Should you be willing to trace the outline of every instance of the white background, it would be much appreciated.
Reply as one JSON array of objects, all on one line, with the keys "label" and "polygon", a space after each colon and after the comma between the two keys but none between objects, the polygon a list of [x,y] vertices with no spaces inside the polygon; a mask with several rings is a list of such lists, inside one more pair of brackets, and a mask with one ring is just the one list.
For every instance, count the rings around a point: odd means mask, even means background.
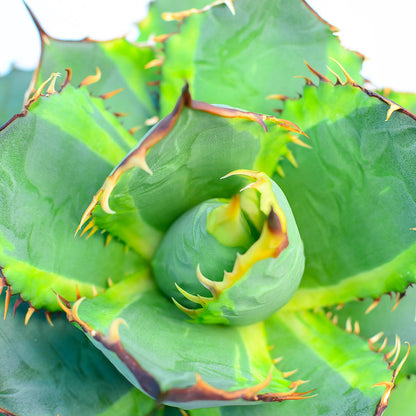
[{"label": "white background", "polygon": [[[362,53],[367,57],[362,73],[376,88],[391,87],[399,91],[409,91],[416,92],[416,22],[416,0],[308,0],[308,2],[321,16],[339,29],[339,35],[344,46]],[[138,32],[134,24],[146,16],[146,0],[27,0],[28,4],[37,16],[47,33],[58,38],[80,39],[87,36],[101,40],[127,35],[132,39],[137,38]],[[18,0],[0,0],[0,75],[9,71],[12,64],[22,68],[34,68],[39,58],[40,48],[39,38],[36,30],[22,1]]]}]

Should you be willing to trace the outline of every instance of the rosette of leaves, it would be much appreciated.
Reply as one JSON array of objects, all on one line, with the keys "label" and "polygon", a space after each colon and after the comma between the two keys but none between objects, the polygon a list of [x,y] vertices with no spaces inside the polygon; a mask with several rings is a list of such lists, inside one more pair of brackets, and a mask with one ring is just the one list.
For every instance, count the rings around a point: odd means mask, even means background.
[{"label": "rosette of leaves", "polygon": [[[153,3],[138,46],[119,40],[101,43],[91,41],[63,42],[52,38],[38,25],[44,48],[31,93],[22,110],[2,126],[0,134],[0,259],[5,323],[0,326],[0,411],[7,415],[120,415],[177,414],[214,415],[383,414],[397,381],[402,395],[412,391],[412,379],[401,387],[413,370],[412,357],[398,342],[382,348],[378,327],[363,329],[338,315],[341,304],[363,299],[375,305],[383,293],[396,293],[398,300],[414,280],[415,172],[413,164],[415,116],[391,100],[360,86],[360,56],[343,49],[328,26],[302,2],[284,1],[254,10],[250,1],[191,4],[184,2],[171,11],[161,2]],[[348,68],[351,75],[328,58],[335,57]],[[66,71],[65,80],[57,87],[58,72]]]}]

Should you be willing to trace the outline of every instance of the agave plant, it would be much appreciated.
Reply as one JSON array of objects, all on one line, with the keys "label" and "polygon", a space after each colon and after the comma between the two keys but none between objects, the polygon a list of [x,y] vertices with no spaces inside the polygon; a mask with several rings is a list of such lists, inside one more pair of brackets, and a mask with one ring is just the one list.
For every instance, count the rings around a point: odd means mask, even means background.
[{"label": "agave plant", "polygon": [[[242,0],[157,2],[150,5],[148,17],[140,24],[140,38],[134,44],[121,39],[106,42],[57,40],[47,35],[33,15],[42,41],[42,57],[30,83],[28,75],[15,71],[1,80],[3,125],[0,130],[0,275],[3,292],[4,321],[0,326],[0,411],[5,415],[176,415],[207,416],[260,415],[355,415],[410,414],[414,406],[416,358],[410,345],[415,343],[414,300],[416,233],[414,142],[416,131],[415,96],[368,90],[359,74],[363,56],[344,49],[330,27],[302,1],[284,0],[276,2]],[[24,100],[23,111],[15,107],[19,99]]]}]

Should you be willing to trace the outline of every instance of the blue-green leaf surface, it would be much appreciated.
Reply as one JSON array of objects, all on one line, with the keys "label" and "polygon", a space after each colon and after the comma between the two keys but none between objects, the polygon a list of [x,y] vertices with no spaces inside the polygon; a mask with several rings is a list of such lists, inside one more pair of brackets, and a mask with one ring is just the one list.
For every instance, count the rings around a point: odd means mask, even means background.
[{"label": "blue-green leaf surface", "polygon": [[[0,414],[4,410],[19,416],[43,416],[47,415],[74,416],[116,416],[147,415],[154,406],[154,402],[134,388],[123,378],[98,350],[94,348],[78,330],[65,321],[63,316],[52,316],[53,328],[47,321],[42,313],[34,313],[26,327],[24,323],[27,306],[21,305],[17,310],[15,319],[10,311],[5,321],[0,323],[0,365],[1,369],[0,388]],[[0,302],[2,313],[4,308],[4,294]],[[15,302],[11,302],[11,308]]]},{"label": "blue-green leaf surface", "polygon": [[61,94],[54,94],[49,97],[42,97],[31,106],[26,116],[17,119],[0,132],[0,260],[0,264],[13,293],[19,293],[37,308],[46,307],[52,310],[59,309],[54,291],[70,299],[76,299],[77,288],[84,296],[92,296],[94,289],[101,291],[107,287],[109,277],[115,282],[137,270],[141,262],[134,253],[126,253],[122,244],[116,242],[105,248],[105,236],[98,234],[83,240],[73,238],[80,214],[87,204],[90,196],[116,162],[129,148],[134,140],[119,124],[115,116],[105,111],[102,100],[91,98],[85,89],[75,89],[69,84]]}]

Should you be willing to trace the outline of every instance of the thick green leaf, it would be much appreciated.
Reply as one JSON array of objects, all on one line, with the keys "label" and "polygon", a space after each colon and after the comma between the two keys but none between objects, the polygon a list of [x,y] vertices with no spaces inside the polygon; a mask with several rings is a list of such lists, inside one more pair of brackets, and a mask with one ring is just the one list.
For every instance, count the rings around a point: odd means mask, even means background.
[{"label": "thick green leaf", "polygon": [[82,295],[91,296],[94,291],[93,284],[98,291],[106,289],[108,278],[117,281],[137,270],[140,262],[133,252],[126,253],[123,245],[116,242],[105,248],[103,235],[94,235],[89,240],[73,238],[80,214],[87,205],[91,195],[117,161],[130,148],[132,138],[119,124],[116,117],[105,111],[102,100],[91,98],[85,89],[75,89],[69,84],[61,94],[54,94],[47,98],[43,97],[33,104],[26,116],[17,119],[0,132],[0,242],[0,264],[14,293],[19,293],[36,308],[45,307],[55,311],[58,307],[53,290],[72,300],[76,299],[77,286]]},{"label": "thick green leaf", "polygon": [[[71,416],[75,415],[84,416],[131,416],[132,414],[144,416],[154,407],[154,402],[142,393],[132,387],[114,368],[97,349],[92,346],[79,331],[74,328],[61,317],[53,316],[53,326],[52,328],[43,315],[35,313],[25,327],[24,318],[28,306],[19,306],[15,318],[9,313],[5,321],[0,323],[0,365],[1,369],[0,388],[0,415],[4,409],[20,416],[41,416],[50,415]],[[4,298],[0,304],[4,309]]]},{"label": "thick green leaf", "polygon": [[383,381],[390,381],[392,372],[383,361],[381,355],[370,351],[366,341],[353,334],[348,333],[336,327],[327,319],[323,313],[304,312],[280,313],[266,322],[266,329],[268,336],[268,342],[276,347],[272,350],[273,357],[284,356],[280,366],[288,370],[295,368],[299,369],[296,376],[304,380],[310,380],[309,385],[316,389],[317,397],[299,403],[283,404],[287,415],[296,415],[304,413],[321,416],[337,414],[348,415],[373,415],[377,404],[384,391],[383,387],[371,387],[377,383]]},{"label": "thick green leaf", "polygon": [[180,91],[184,77],[189,81],[194,98],[212,103],[223,104],[268,114],[279,105],[265,98],[272,94],[295,97],[302,92],[305,80],[294,76],[310,76],[304,64],[304,59],[323,74],[329,74],[327,67],[330,57],[340,60],[359,81],[362,58],[352,52],[343,49],[328,25],[312,12],[304,2],[299,0],[260,1],[238,0],[235,4],[235,17],[225,5],[216,6],[201,14],[194,14],[184,20],[180,28],[180,33],[170,37],[165,44],[165,59],[162,69],[161,98],[161,112],[164,116],[171,110]]},{"label": "thick green leaf", "polygon": [[344,332],[330,322],[322,313],[303,312],[299,313],[280,312],[266,321],[265,326],[269,344],[273,346],[271,353],[273,357],[284,357],[277,365],[285,371],[298,369],[296,376],[303,380],[310,380],[304,387],[315,388],[316,396],[305,400],[266,405],[261,407],[245,407],[193,410],[190,416],[273,416],[277,415],[296,416],[303,414],[314,416],[352,415],[373,416],[378,402],[384,392],[383,387],[371,387],[381,381],[390,381],[392,371],[388,371],[381,355],[369,351],[367,343],[355,335]]},{"label": "thick green leaf", "polygon": [[297,309],[344,302],[357,298],[376,297],[390,291],[403,292],[409,283],[416,281],[416,269],[414,261],[416,250],[416,234],[412,229],[416,223],[416,165],[414,164],[416,121],[410,117],[397,111],[392,114],[389,121],[385,121],[389,106],[377,99],[368,96],[358,88],[348,85],[334,87],[330,84],[321,83],[318,88],[311,86],[306,88],[301,99],[286,104],[283,116],[300,125],[309,136],[312,149],[292,149],[299,167],[295,168],[283,161],[281,166],[285,174],[284,178],[276,179],[288,198],[296,219],[305,245],[306,269],[300,288],[288,306]]},{"label": "thick green leaf", "polygon": [[72,68],[72,85],[78,85],[88,76],[96,74],[97,66],[101,72],[100,82],[94,83],[89,86],[89,90],[96,96],[102,95],[121,88],[123,91],[108,99],[105,104],[108,111],[125,114],[122,118],[122,122],[128,130],[137,126],[143,127],[145,120],[156,115],[156,98],[145,84],[154,80],[154,70],[144,68],[147,63],[153,59],[154,55],[150,48],[140,48],[133,45],[123,38],[102,42],[97,42],[87,39],[80,41],[64,41],[51,38],[42,32],[41,34],[43,50],[37,73],[37,87],[53,72],[64,73],[66,68]]},{"label": "thick green leaf", "polygon": [[[220,180],[220,178],[236,169],[249,169],[260,170],[270,175],[275,171],[279,159],[288,155],[287,144],[292,139],[287,135],[279,135],[280,131],[287,132],[280,124],[286,125],[284,121],[275,119],[266,123],[270,131],[266,133],[262,124],[261,115],[254,114],[256,121],[243,119],[247,115],[252,117],[253,113],[239,112],[239,115],[224,116],[222,112],[237,112],[239,110],[210,106],[220,114],[212,114],[187,107],[171,113],[144,137],[119,164],[117,169],[113,171],[101,189],[109,190],[111,185],[116,185],[109,199],[109,207],[115,212],[110,215],[99,206],[94,212],[94,221],[96,225],[121,239],[129,246],[147,258],[151,258],[163,234],[177,217],[199,203],[211,198],[230,197],[248,183],[236,177]],[[141,168],[146,162],[154,174],[150,175]],[[167,129],[165,124],[170,122],[177,116],[177,121]],[[149,147],[145,162],[142,152]],[[134,167],[125,174],[127,166]]]},{"label": "thick green leaf", "polygon": [[24,98],[26,91],[29,87],[33,75],[32,71],[13,69],[10,73],[0,78],[0,125],[6,123],[14,114],[18,113],[22,110],[24,103]]},{"label": "thick green leaf", "polygon": [[[261,392],[279,392],[286,394],[289,390],[291,382],[283,377],[281,372],[274,368],[268,351],[263,324],[261,323],[246,327],[229,327],[213,325],[203,325],[189,322],[173,303],[167,299],[156,289],[150,277],[144,275],[140,278],[129,279],[117,284],[98,297],[74,304],[72,310],[67,310],[69,318],[76,321],[84,330],[95,345],[100,348],[124,375],[137,387],[163,402],[185,408],[196,408],[209,406],[251,403],[243,401],[243,394],[237,393],[235,397],[228,397],[226,392],[217,393],[197,383],[196,373],[200,375],[204,381],[219,389],[230,391],[248,388],[264,381],[273,367],[272,380],[261,388]],[[263,400],[260,393],[257,400]]]},{"label": "thick green leaf", "polygon": [[[256,238],[245,248],[231,252],[228,258],[222,257],[220,253],[226,247],[216,243],[213,248],[209,247],[206,236],[206,221],[198,224],[198,220],[191,217],[195,210],[190,210],[172,225],[160,244],[152,262],[152,269],[158,286],[168,298],[173,298],[183,306],[198,307],[189,311],[194,320],[201,323],[218,323],[234,325],[247,325],[264,320],[287,303],[291,298],[298,287],[304,270],[303,245],[287,200],[277,185],[266,176],[255,174],[261,180],[270,187],[261,194],[264,202],[267,198],[281,210],[287,228],[287,236],[281,236],[273,247],[277,249],[285,240],[287,245],[278,255],[270,255],[260,261],[256,260],[249,269],[239,276],[237,265],[242,265],[257,257],[253,251],[258,247],[259,252],[267,249],[264,244],[262,250],[260,245],[266,235],[263,230],[269,230],[268,216],[262,227],[262,236]],[[196,278],[196,270],[200,270],[214,284],[215,295],[205,288],[210,286]],[[191,297],[180,296],[177,284],[188,293],[211,297],[201,302]],[[266,218],[273,209],[269,204],[264,204],[263,213]],[[174,241],[175,235],[185,235],[184,241]],[[238,194],[241,200],[251,189]],[[211,265],[214,256],[218,273]],[[237,279],[234,283],[230,276],[232,272]],[[229,265],[228,274],[223,270]],[[198,208],[209,204],[200,204]],[[275,213],[278,223],[280,218]],[[187,299],[192,302],[184,303]]]}]

